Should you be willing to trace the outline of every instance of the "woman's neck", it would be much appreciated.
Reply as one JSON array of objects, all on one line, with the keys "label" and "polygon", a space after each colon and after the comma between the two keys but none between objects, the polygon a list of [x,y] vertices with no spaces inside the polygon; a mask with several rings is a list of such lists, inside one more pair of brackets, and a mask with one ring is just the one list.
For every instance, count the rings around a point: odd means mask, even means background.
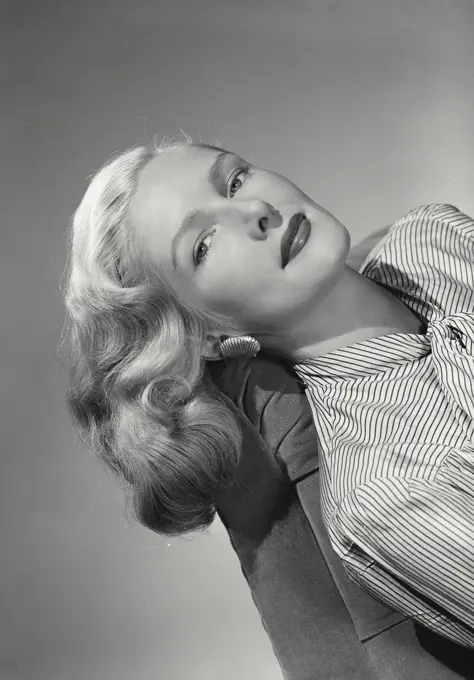
[{"label": "woman's neck", "polygon": [[315,306],[306,313],[304,318],[292,326],[291,341],[288,337],[285,344],[297,361],[316,357],[326,353],[361,341],[391,333],[403,332],[410,333],[423,333],[423,324],[410,308],[403,303],[388,290],[374,281],[362,275],[345,265],[336,282],[325,296],[317,300]]}]

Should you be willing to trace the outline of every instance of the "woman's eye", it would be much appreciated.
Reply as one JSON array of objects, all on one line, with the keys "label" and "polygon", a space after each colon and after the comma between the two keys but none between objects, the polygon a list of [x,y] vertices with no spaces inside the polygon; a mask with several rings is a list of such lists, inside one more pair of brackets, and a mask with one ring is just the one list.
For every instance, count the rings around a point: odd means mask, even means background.
[{"label": "woman's eye", "polygon": [[[209,234],[208,234],[198,242],[195,252],[194,261],[195,259],[195,265],[198,266],[205,260],[208,255],[210,251],[210,247],[206,245],[205,241],[210,237],[214,236],[215,231]],[[202,249],[203,245],[205,249],[204,254],[202,254]]]},{"label": "woman's eye", "polygon": [[[215,231],[202,238],[199,241],[195,250],[194,255],[195,267],[199,266],[207,257],[211,248],[206,244],[206,240],[214,236]],[[249,168],[247,167],[238,170],[232,177],[228,186],[228,195],[231,199],[243,185],[243,177],[248,174]]]},{"label": "woman's eye", "polygon": [[242,186],[244,182],[239,177],[246,174],[247,170],[241,169],[233,176],[229,185],[229,197],[232,198],[235,194]]}]

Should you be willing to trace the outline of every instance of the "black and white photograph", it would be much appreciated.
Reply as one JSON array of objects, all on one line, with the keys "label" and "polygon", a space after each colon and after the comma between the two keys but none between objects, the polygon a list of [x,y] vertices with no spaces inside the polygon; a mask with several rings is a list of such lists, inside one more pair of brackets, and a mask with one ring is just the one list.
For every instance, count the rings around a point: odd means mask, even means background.
[{"label": "black and white photograph", "polygon": [[0,475],[0,680],[474,680],[474,0],[0,0],[0,148],[2,389]]}]

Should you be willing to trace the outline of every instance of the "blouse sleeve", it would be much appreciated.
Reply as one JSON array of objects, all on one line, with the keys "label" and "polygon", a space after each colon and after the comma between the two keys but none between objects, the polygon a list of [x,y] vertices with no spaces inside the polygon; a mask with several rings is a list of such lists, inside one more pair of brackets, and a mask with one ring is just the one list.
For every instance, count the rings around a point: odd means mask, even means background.
[{"label": "blouse sleeve", "polygon": [[464,483],[465,488],[440,480],[389,478],[376,479],[354,490],[338,505],[331,519],[331,530],[338,534],[338,543],[346,546],[345,554],[340,555],[350,576],[374,596],[388,605],[458,643],[470,647],[474,647],[474,473]]}]

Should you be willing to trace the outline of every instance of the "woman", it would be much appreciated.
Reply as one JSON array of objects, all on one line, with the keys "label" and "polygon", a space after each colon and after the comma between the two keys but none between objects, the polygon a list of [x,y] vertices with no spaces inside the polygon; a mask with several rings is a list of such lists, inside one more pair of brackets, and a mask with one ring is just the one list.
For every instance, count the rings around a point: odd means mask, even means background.
[{"label": "woman", "polygon": [[240,430],[206,376],[204,364],[239,351],[257,352],[261,348],[291,362],[305,384],[322,445],[322,511],[329,535],[350,576],[378,599],[458,643],[474,648],[474,392],[474,315],[474,221],[451,206],[433,205],[414,210],[395,224],[367,258],[359,274],[346,265],[351,240],[344,226],[283,176],[256,167],[219,148],[187,142],[155,148],[140,146],[119,156],[95,175],[76,213],[72,224],[71,266],[66,295],[73,360],[68,405],[82,436],[126,485],[139,520],[155,532],[177,534],[207,526],[213,520],[215,495],[231,477],[237,460]]}]

